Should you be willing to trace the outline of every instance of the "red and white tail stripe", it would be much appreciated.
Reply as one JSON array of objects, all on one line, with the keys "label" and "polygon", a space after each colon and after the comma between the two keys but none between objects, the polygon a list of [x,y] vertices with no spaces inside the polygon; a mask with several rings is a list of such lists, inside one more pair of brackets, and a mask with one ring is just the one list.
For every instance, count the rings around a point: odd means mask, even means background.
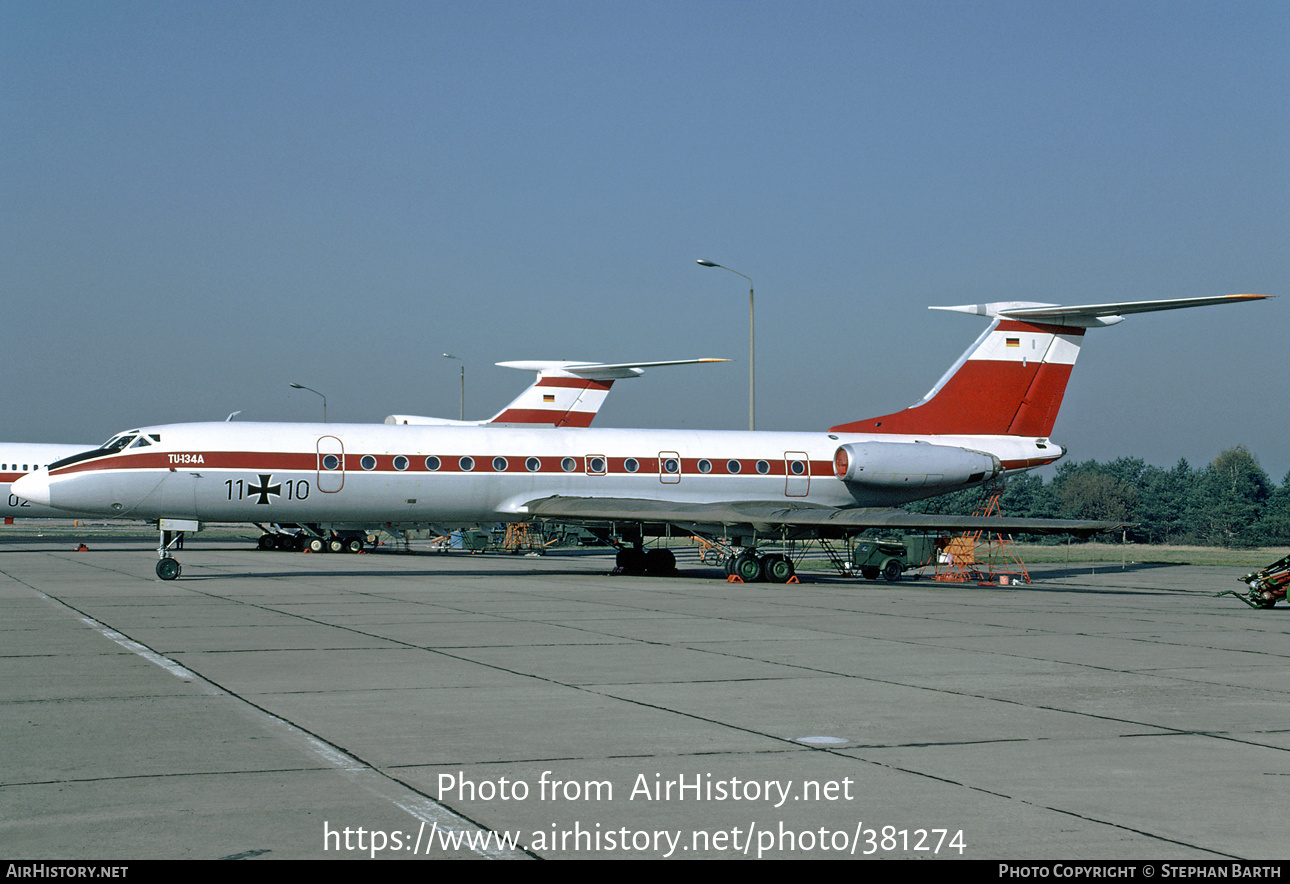
[{"label": "red and white tail stripe", "polygon": [[1086,329],[1112,325],[1122,321],[1123,315],[1260,299],[1266,296],[1244,294],[1214,297],[1113,303],[1070,307],[1024,302],[1007,302],[970,306],[930,308],[994,317],[994,323],[963,355],[920,402],[900,412],[832,427],[831,432],[915,435],[1005,435],[1046,438],[1051,432]]},{"label": "red and white tail stripe", "polygon": [[614,380],[597,380],[555,371],[539,371],[537,381],[488,422],[502,424],[538,424],[559,427],[588,427],[602,405],[613,384]]}]

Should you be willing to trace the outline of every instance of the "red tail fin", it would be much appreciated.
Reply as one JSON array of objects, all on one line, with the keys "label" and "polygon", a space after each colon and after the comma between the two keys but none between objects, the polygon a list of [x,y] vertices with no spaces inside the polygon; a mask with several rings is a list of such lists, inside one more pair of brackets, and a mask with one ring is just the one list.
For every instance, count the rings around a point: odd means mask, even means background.
[{"label": "red tail fin", "polygon": [[918,435],[1010,435],[1046,437],[1050,434],[1085,330],[998,319],[920,403],[897,413],[833,427],[831,432]]},{"label": "red tail fin", "polygon": [[1233,295],[1214,297],[1113,303],[1070,307],[1020,302],[995,303],[975,306],[935,308],[995,317],[995,321],[918,404],[896,413],[832,427],[830,432],[917,435],[1010,435],[1042,438],[1050,435],[1086,328],[1114,325],[1126,314],[1262,299],[1260,295]]}]

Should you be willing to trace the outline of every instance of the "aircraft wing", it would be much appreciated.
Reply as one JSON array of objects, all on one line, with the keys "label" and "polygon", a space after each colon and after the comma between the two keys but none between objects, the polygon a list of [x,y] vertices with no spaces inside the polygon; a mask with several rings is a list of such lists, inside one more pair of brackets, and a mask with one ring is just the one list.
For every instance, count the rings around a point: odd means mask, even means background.
[{"label": "aircraft wing", "polygon": [[869,528],[883,528],[929,531],[986,531],[1005,534],[1071,534],[1082,537],[1123,527],[1122,522],[917,514],[893,508],[840,508],[780,501],[759,501],[708,503],[682,503],[660,500],[617,498],[593,498],[553,496],[528,502],[524,508],[536,518],[576,521],[627,521],[664,522],[687,527],[747,527],[766,533],[787,529],[834,535],[854,534]]}]

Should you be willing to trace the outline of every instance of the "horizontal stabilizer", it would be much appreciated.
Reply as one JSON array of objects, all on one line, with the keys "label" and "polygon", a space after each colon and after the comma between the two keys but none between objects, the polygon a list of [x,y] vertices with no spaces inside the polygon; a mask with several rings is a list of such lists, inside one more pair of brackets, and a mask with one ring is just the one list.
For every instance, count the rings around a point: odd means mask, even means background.
[{"label": "horizontal stabilizer", "polygon": [[1063,306],[1033,302],[996,302],[978,305],[948,306],[933,306],[928,309],[958,312],[992,317],[1017,319],[1054,325],[1068,325],[1088,328],[1117,324],[1124,315],[1264,299],[1270,296],[1251,294],[1231,295],[1146,301],[1130,301],[1091,305]]},{"label": "horizontal stabilizer", "polygon": [[574,376],[590,380],[616,380],[639,376],[645,368],[680,365],[726,362],[731,360],[718,358],[701,358],[697,359],[628,363],[600,363],[557,361],[510,361],[496,363],[498,366],[533,371],[549,376]]}]

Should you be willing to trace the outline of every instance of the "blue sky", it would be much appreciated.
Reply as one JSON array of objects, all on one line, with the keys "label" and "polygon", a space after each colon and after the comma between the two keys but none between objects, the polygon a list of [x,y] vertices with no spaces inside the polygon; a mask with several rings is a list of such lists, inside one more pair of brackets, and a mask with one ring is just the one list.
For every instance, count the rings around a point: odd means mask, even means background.
[{"label": "blue sky", "polygon": [[724,355],[732,364],[657,370],[615,389],[598,422],[607,426],[743,428],[747,422],[747,285],[738,276],[694,264],[705,257],[753,277],[757,294],[758,429],[812,429],[892,411],[917,401],[981,330],[980,320],[925,308],[1006,299],[1077,303],[1251,292],[1282,296],[1269,302],[1136,317],[1088,337],[1053,436],[1078,460],[1132,455],[1166,467],[1185,456],[1196,467],[1243,443],[1279,483],[1290,469],[1286,347],[1290,260],[1290,6],[1282,2],[861,2],[2,3],[0,7],[0,158],[4,172],[0,270],[5,306],[4,440],[95,443],[130,425],[208,419],[315,420],[320,400],[288,386],[293,380],[326,392],[332,421],[379,421],[392,411],[457,416],[459,355],[467,365],[467,417],[487,417],[529,380],[493,362],[520,359],[654,360]]}]

